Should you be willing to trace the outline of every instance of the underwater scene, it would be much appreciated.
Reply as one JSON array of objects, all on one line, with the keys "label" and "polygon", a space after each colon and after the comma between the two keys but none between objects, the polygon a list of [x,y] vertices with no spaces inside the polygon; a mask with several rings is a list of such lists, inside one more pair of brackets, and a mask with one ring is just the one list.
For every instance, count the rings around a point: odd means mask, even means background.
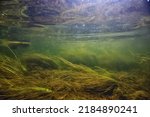
[{"label": "underwater scene", "polygon": [[0,100],[20,100],[24,99],[31,100],[111,100],[150,100],[150,0],[1,0],[0,3]]}]

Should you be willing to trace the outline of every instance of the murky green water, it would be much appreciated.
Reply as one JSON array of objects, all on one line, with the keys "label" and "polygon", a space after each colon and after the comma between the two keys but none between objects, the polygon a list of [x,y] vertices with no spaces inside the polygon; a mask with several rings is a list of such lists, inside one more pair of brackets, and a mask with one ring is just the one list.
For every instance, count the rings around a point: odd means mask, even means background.
[{"label": "murky green water", "polygon": [[[124,32],[110,32],[102,33],[80,34],[73,34],[67,32],[66,29],[70,26],[48,26],[44,28],[18,29],[11,29],[9,33],[11,34],[9,36],[19,40],[29,40],[31,43],[30,47],[24,48],[19,47],[12,50],[19,56],[23,55],[25,53],[39,53],[47,55],[59,56],[64,58],[74,63],[86,65],[93,68],[96,66],[104,68],[111,70],[120,70],[118,71],[136,69],[139,65],[140,64],[144,64],[149,61],[150,51],[150,45],[149,47],[150,40],[149,27],[145,27],[137,30],[135,30]],[[9,49],[7,51],[7,48],[3,48],[7,53],[11,55],[11,53]],[[55,28],[55,31],[52,30]]]},{"label": "murky green water", "polygon": [[[12,15],[9,11],[11,7],[7,9],[1,9],[0,26],[0,51],[1,55],[0,64],[1,65],[0,72],[0,99],[150,99],[150,55],[150,17],[148,13],[142,14],[144,12],[136,9],[131,9],[134,11],[121,11],[129,13],[129,15],[125,14],[116,16],[121,19],[115,18],[117,11],[111,16],[108,14],[113,12],[108,10],[105,14],[106,22],[103,16],[98,16],[95,10],[91,11],[95,13],[95,16],[79,14],[77,15],[77,19],[75,20],[70,13],[77,13],[75,5],[71,10],[67,10],[61,13],[62,21],[61,24],[58,19],[53,19],[52,15],[57,14],[54,10],[50,15],[46,11],[42,11],[42,6],[36,8],[41,8],[41,12],[35,12],[31,1],[26,1],[24,4],[28,6],[21,11],[21,16],[16,16],[19,14]],[[81,7],[81,13],[85,13],[83,9],[89,8],[91,9],[94,3]],[[0,2],[2,6],[6,5],[15,6],[12,2],[5,2]],[[24,45],[19,46],[18,42],[25,42],[23,41],[31,43],[29,45],[24,47]],[[16,40],[18,44],[13,47],[9,46]],[[33,96],[29,97],[24,95],[33,93]],[[65,17],[69,17],[66,21],[62,20]],[[30,24],[23,24],[30,21]],[[119,5],[119,3],[115,3],[115,5]],[[45,13],[45,15],[41,15],[41,13]],[[58,24],[54,22],[58,20]],[[55,21],[52,21],[48,19],[52,19]],[[28,15],[25,19],[25,15]],[[134,20],[134,14],[136,18]],[[14,93],[15,91],[15,95],[11,95]],[[8,15],[8,17],[3,16]],[[47,13],[47,20],[46,18]]]}]

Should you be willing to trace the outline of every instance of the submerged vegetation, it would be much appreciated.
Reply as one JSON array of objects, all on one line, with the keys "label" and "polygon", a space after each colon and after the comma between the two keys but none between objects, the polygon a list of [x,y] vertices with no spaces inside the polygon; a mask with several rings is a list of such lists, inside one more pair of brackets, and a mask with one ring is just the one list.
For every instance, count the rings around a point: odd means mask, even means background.
[{"label": "submerged vegetation", "polygon": [[150,99],[150,37],[150,2],[146,0],[67,0],[0,0],[0,99]]},{"label": "submerged vegetation", "polygon": [[[131,73],[129,72],[114,72],[105,70],[101,68],[92,69],[84,65],[78,65],[70,62],[62,58],[54,56],[47,56],[40,54],[27,54],[21,57],[21,62],[15,60],[7,56],[3,57],[2,55],[1,57],[0,66],[1,64],[0,71],[1,76],[0,81],[0,99],[150,99],[149,92],[150,88],[148,82],[146,81],[150,74],[149,73],[145,74],[143,72],[145,71],[135,71]],[[137,78],[142,77],[139,79]]]}]

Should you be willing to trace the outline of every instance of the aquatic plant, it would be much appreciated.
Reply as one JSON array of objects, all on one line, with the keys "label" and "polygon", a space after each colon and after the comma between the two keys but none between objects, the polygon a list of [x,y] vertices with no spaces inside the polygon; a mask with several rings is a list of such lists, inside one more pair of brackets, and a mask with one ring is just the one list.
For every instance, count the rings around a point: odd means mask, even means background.
[{"label": "aquatic plant", "polygon": [[[38,69],[34,69],[34,72],[30,71],[29,70],[27,74],[22,74],[20,67],[22,65],[13,59],[12,58],[2,56],[1,58],[0,70],[1,75],[0,82],[0,98],[3,99],[68,99],[73,98],[71,99],[79,98],[77,99],[87,98],[90,94],[94,95],[98,93],[99,95],[96,96],[96,98],[101,98],[105,95],[109,97],[113,95],[113,90],[117,87],[117,83],[113,79],[99,75],[93,70],[85,66],[82,66],[74,64],[62,58],[59,58],[53,60],[49,57],[44,56],[44,55],[35,54],[31,56],[29,56],[28,60],[34,60],[38,61],[37,65],[41,66],[41,62],[44,65],[42,70]],[[45,64],[46,64],[49,63],[49,65],[53,65],[48,68],[46,67],[45,69]],[[51,68],[53,67],[58,64],[61,68]],[[82,98],[83,93],[85,93],[85,94]],[[44,63],[45,60],[48,63]],[[30,97],[29,94],[33,94]],[[6,58],[4,60],[2,57]],[[54,60],[55,60],[55,64],[54,65]],[[67,67],[66,71],[65,67]],[[72,92],[71,96],[70,92]],[[27,60],[26,63],[28,63]],[[57,64],[56,63],[57,60]]]},{"label": "aquatic plant", "polygon": [[[56,0],[0,0],[0,6],[1,10],[0,15],[0,39],[0,53],[4,53],[0,55],[0,99],[150,99],[150,76],[149,35],[149,30],[150,22],[149,11],[145,8],[147,7],[143,0],[128,0],[129,3],[126,4],[125,1],[101,0]],[[14,45],[29,45],[29,42],[22,42],[11,40],[8,38],[23,39],[31,40],[33,44],[27,50],[23,51],[20,49],[13,49]]]},{"label": "aquatic plant", "polygon": [[18,61],[17,60],[4,55],[1,55],[0,58],[0,71],[1,77],[6,78],[10,79],[8,78],[18,77],[19,79],[20,75],[22,75],[26,70],[26,69],[24,65],[20,63],[22,62]]},{"label": "aquatic plant", "polygon": [[49,57],[45,55],[37,53],[33,53],[29,54],[24,54],[21,58],[22,62],[26,65],[29,70],[39,69],[38,68],[40,67],[44,69],[58,69],[59,67],[59,66],[56,61],[54,57]]},{"label": "aquatic plant", "polygon": [[12,54],[13,54],[16,59],[17,59],[17,57],[15,53],[13,51],[9,46],[9,41],[5,40],[0,40],[0,45],[8,48]]},{"label": "aquatic plant", "polygon": [[[111,97],[113,94],[113,90],[115,90],[117,86],[116,82],[110,78],[103,78],[97,75],[92,75],[89,73],[76,72],[67,70],[44,70],[40,71],[37,71],[33,73],[29,73],[31,74],[27,76],[23,76],[20,80],[15,78],[10,80],[0,79],[1,88],[0,89],[0,99],[89,99],[93,96],[93,99],[102,99],[104,95],[106,99],[107,98]],[[6,86],[8,87],[6,89],[5,85]]]},{"label": "aquatic plant", "polygon": [[74,64],[68,61],[63,58],[59,57],[56,58],[60,61],[59,64],[61,64],[61,65],[63,69],[67,68],[72,70],[79,71],[87,73],[92,73],[97,74],[97,72],[96,72],[90,68],[84,65],[82,65]]},{"label": "aquatic plant", "polygon": [[88,73],[92,73],[97,74],[97,72],[96,72],[90,68],[84,65],[80,65],[72,63],[61,57],[55,56],[47,56],[42,54],[34,53],[30,53],[32,54],[27,54],[22,57],[22,60],[27,67],[28,68],[31,70],[32,68],[32,70],[37,68],[40,67],[44,69],[66,69],[70,70],[83,72]]},{"label": "aquatic plant", "polygon": [[[142,73],[137,74],[137,72],[133,73],[134,72],[115,72],[111,71],[111,72],[101,68],[95,68],[95,71],[87,66],[83,65],[74,64],[62,58],[54,56],[52,57],[41,54],[25,54],[21,59],[24,64],[28,64],[27,68],[31,68],[32,65],[29,60],[35,60],[36,66],[31,70],[26,71],[26,75],[22,73],[20,67],[20,63],[9,57],[3,55],[0,60],[0,72],[1,76],[0,81],[0,99],[143,99],[149,99],[149,95],[148,90],[145,86],[147,85],[145,80],[147,76],[142,76]],[[143,79],[138,79],[139,76],[143,77]],[[39,70],[38,66],[42,67]]]},{"label": "aquatic plant", "polygon": [[17,41],[13,40],[1,39],[0,42],[0,46],[3,46],[9,49],[12,54],[14,55],[15,59],[18,59],[17,56],[11,48],[19,46],[29,46],[30,44],[30,42]]}]

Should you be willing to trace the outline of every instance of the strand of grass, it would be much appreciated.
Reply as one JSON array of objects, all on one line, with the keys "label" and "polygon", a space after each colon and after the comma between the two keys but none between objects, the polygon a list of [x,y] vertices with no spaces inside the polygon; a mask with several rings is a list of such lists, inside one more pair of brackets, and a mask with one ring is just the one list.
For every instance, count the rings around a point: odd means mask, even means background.
[{"label": "strand of grass", "polygon": [[11,52],[14,56],[15,58],[18,62],[19,64],[20,62],[20,66],[24,72],[25,70],[26,72],[26,68],[23,66],[22,65],[20,60],[14,52],[8,45],[7,47]]},{"label": "strand of grass", "polygon": [[3,67],[13,70],[15,72],[19,72],[20,70],[20,68],[17,68],[17,67],[6,64],[7,65],[3,65]]},{"label": "strand of grass", "polygon": [[19,88],[11,88],[11,90],[16,91],[24,92],[33,91],[38,91],[51,93],[53,91],[51,89],[40,87],[29,87],[21,88],[17,87]]},{"label": "strand of grass", "polygon": [[69,61],[68,61],[63,58],[59,57],[58,59],[60,60],[66,65],[75,70],[85,72],[90,73],[99,74],[97,72],[86,66],[74,64]]},{"label": "strand of grass", "polygon": [[[11,61],[10,58],[9,60],[7,56],[7,58],[3,59],[3,61],[1,65],[1,67],[3,67],[11,69],[14,71],[20,71],[20,68],[15,67],[17,64],[17,67],[19,65],[20,67],[20,63],[17,63],[15,61]],[[11,64],[13,64],[16,63],[14,67],[14,65]]]},{"label": "strand of grass", "polygon": [[[18,77],[17,78],[20,78],[19,74],[15,72],[17,72],[6,67],[1,66],[2,69],[3,69],[4,72],[9,72],[12,75],[12,74]],[[16,77],[15,78],[16,78]]]},{"label": "strand of grass", "polygon": [[11,48],[8,46],[7,47],[11,52],[14,56],[17,61],[18,59],[18,58]]}]

